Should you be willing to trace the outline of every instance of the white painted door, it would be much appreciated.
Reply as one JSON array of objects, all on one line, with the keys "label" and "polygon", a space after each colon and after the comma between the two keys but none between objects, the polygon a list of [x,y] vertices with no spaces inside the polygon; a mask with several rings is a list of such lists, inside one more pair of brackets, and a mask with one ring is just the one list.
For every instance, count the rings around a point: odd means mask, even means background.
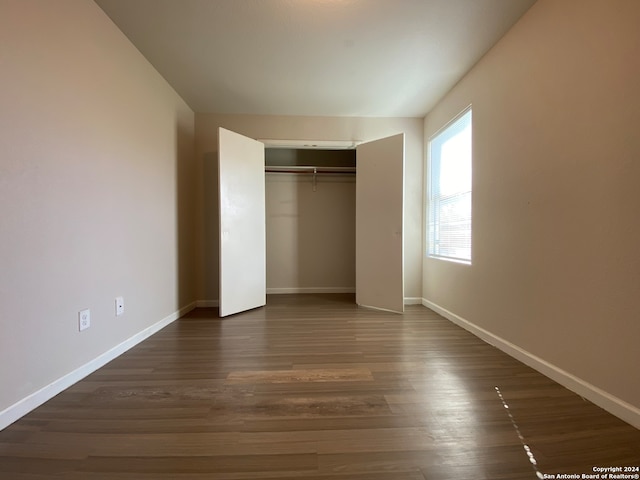
[{"label": "white painted door", "polygon": [[265,206],[264,144],[226,129],[219,128],[219,205],[220,239],[219,314],[221,317],[266,305],[266,253]]},{"label": "white painted door", "polygon": [[356,206],[356,301],[358,305],[401,313],[404,309],[403,242],[403,213],[404,185],[403,179],[404,161],[404,133],[359,145],[357,149]]}]

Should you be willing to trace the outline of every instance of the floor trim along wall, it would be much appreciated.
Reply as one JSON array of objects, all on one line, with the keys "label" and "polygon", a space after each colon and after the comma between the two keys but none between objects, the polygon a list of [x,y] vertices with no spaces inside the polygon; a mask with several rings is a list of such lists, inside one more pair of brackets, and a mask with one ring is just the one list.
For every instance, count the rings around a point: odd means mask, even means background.
[{"label": "floor trim along wall", "polygon": [[422,305],[422,298],[418,297],[405,297],[404,300],[404,304],[407,305]]},{"label": "floor trim along wall", "polygon": [[196,303],[196,307],[199,308],[215,308],[219,307],[219,300],[198,300]]},{"label": "floor trim along wall", "polygon": [[0,412],[0,430],[2,430],[69,387],[76,383],[133,347],[195,308],[195,302],[182,308],[149,327],[136,334],[87,363],[28,396]]},{"label": "floor trim along wall", "polygon": [[[345,288],[312,289],[276,288],[267,289],[267,294],[287,294],[310,293],[355,293],[355,289]],[[219,307],[219,300],[200,300],[196,302],[196,308],[206,308]],[[419,297],[404,297],[404,305],[423,305],[423,299]]]},{"label": "floor trim along wall", "polygon": [[267,288],[266,291],[267,294],[315,294],[338,293],[355,293],[355,287],[287,287],[285,288]]},{"label": "floor trim along wall", "polygon": [[548,377],[619,418],[635,427],[640,429],[640,409],[581,379],[536,356],[453,313],[423,298],[421,303],[426,307],[434,311],[483,340]]}]

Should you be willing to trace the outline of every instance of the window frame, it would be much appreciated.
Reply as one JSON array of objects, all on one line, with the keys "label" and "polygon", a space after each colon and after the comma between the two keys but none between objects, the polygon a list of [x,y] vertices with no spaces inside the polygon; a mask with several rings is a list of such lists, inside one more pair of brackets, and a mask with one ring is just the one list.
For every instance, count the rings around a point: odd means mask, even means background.
[{"label": "window frame", "polygon": [[[433,134],[429,138],[427,146],[426,192],[425,213],[425,255],[430,258],[469,265],[471,265],[473,260],[473,112],[472,105],[469,105],[450,120]],[[431,240],[431,232],[435,224],[440,225],[439,221],[432,222],[433,186],[433,148],[434,141],[438,140],[467,115],[470,115],[471,140],[470,165],[470,185],[468,193],[470,197],[469,230],[469,258],[464,258],[445,255],[432,251],[433,242]]]}]

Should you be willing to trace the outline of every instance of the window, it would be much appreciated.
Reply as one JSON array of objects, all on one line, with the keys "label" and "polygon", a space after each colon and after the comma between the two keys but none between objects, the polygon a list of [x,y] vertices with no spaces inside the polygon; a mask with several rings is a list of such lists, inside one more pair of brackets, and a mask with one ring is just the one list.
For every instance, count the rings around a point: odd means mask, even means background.
[{"label": "window", "polygon": [[430,139],[429,144],[428,197],[427,256],[467,263],[471,263],[472,217],[472,112],[470,107]]}]

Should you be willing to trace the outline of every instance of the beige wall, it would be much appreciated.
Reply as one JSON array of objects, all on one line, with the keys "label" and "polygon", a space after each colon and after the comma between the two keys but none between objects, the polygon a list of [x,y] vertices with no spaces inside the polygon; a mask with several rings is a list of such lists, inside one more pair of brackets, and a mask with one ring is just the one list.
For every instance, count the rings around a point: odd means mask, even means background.
[{"label": "beige wall", "polygon": [[473,266],[467,266],[429,259],[424,260],[423,290],[424,298],[612,396],[640,409],[640,383],[638,379],[640,324],[640,187],[640,87],[640,2],[633,0],[589,0],[571,1],[539,0],[521,20],[430,113],[425,122],[425,139],[469,104],[473,104],[474,139],[473,182]]},{"label": "beige wall", "polygon": [[[83,365],[195,300],[194,245],[194,114],[95,4],[86,0],[0,0],[0,412]],[[91,308],[91,329],[78,333],[78,310]],[[121,294],[125,299],[125,316],[114,317],[114,299]]]},{"label": "beige wall", "polygon": [[421,298],[422,190],[423,162],[423,120],[413,118],[304,117],[206,114],[197,113],[196,118],[196,155],[200,179],[197,185],[199,201],[198,254],[198,300],[205,302],[218,301],[218,241],[216,173],[217,145],[217,128],[222,127],[256,139],[319,140],[356,140],[367,141],[405,132],[405,236],[404,240],[405,258],[405,297]]},{"label": "beige wall", "polygon": [[266,207],[267,293],[278,293],[355,291],[355,200],[356,192],[354,175],[317,175],[315,192],[311,175],[273,173],[266,174],[265,185]]}]

